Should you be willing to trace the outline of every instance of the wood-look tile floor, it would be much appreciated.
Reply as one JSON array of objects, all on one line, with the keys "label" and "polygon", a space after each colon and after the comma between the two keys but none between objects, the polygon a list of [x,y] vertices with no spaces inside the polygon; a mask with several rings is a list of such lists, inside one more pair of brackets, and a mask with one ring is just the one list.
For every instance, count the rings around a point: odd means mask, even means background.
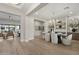
[{"label": "wood-look tile floor", "polygon": [[44,41],[46,40],[40,39],[36,39],[32,40],[28,42],[21,42],[18,40],[4,40],[1,42],[0,43],[0,55],[78,55],[79,53],[79,41],[72,41],[72,45],[70,46],[65,46],[62,44],[55,45],[49,42]]}]

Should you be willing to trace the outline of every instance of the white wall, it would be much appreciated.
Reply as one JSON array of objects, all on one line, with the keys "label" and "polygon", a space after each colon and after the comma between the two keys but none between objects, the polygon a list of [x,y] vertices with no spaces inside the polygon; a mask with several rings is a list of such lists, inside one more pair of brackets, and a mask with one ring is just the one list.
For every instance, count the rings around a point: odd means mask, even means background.
[{"label": "white wall", "polygon": [[[37,18],[35,16],[36,23],[34,20],[34,27],[35,25],[40,26],[38,25],[42,26],[42,24],[39,24],[41,23],[37,21],[40,21],[44,22],[43,25],[44,27],[46,25],[44,23],[47,21],[45,19]],[[34,31],[34,36],[39,36],[41,33],[41,31]]]},{"label": "white wall", "polygon": [[47,22],[46,20],[44,24],[45,29],[45,33],[47,33],[49,30],[48,26],[49,24],[48,20]]},{"label": "white wall", "polygon": [[0,24],[11,24],[20,25],[20,21],[14,21],[10,20],[12,21],[8,20],[1,20],[0,18]]},{"label": "white wall", "polygon": [[[41,33],[39,30],[34,30],[34,36],[39,36]],[[34,21],[34,29],[37,25],[37,27],[41,25],[40,22],[36,21]]]}]

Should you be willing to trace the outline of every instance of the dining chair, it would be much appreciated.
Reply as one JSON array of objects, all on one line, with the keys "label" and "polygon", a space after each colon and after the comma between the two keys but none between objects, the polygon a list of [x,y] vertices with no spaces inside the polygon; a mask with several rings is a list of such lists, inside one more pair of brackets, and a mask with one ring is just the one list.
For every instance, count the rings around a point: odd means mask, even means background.
[{"label": "dining chair", "polygon": [[3,35],[4,34],[0,33],[0,42],[4,41],[3,40]]},{"label": "dining chair", "polygon": [[62,38],[62,43],[65,45],[71,45],[72,39],[72,34],[71,34],[65,38]]},{"label": "dining chair", "polygon": [[58,38],[56,33],[52,31],[51,36],[51,42],[55,44],[58,44]]},{"label": "dining chair", "polygon": [[12,32],[8,32],[6,36],[6,39],[9,40],[13,40],[14,38],[14,33]]}]

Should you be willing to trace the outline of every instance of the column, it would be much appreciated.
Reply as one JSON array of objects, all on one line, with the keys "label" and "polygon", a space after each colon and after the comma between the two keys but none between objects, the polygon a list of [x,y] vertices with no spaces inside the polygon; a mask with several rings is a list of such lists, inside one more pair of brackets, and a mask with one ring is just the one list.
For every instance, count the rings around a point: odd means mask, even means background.
[{"label": "column", "polygon": [[21,36],[20,34],[21,38],[20,40],[23,41],[25,40],[25,16],[26,18],[25,14],[21,14],[20,25],[21,26],[20,30]]},{"label": "column", "polygon": [[32,40],[34,39],[34,17],[26,16],[25,23],[25,41]]},{"label": "column", "polygon": [[54,33],[56,30],[56,19],[52,19],[54,20]]},{"label": "column", "polygon": [[34,39],[34,18],[29,16],[23,15],[21,17],[21,41],[28,41]]},{"label": "column", "polygon": [[68,28],[68,17],[66,17],[66,34],[67,36]]}]

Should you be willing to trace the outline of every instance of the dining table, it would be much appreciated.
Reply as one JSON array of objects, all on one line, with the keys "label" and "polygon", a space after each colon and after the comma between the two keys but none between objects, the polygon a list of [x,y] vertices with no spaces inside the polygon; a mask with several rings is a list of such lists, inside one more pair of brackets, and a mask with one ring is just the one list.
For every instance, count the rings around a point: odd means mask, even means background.
[{"label": "dining table", "polygon": [[62,39],[67,37],[67,35],[62,33],[57,33],[58,40],[58,44],[61,44],[62,43]]}]

